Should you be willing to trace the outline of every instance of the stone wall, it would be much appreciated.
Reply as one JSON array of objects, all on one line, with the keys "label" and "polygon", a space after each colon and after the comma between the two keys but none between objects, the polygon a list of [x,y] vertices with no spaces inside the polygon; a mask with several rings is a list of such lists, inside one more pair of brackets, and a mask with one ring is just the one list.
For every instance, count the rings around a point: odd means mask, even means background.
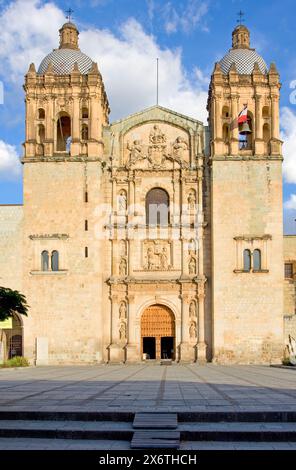
[{"label": "stone wall", "polygon": [[22,263],[23,259],[22,252],[22,230],[23,210],[23,206],[19,205],[4,205],[0,207],[0,285],[22,291]]}]

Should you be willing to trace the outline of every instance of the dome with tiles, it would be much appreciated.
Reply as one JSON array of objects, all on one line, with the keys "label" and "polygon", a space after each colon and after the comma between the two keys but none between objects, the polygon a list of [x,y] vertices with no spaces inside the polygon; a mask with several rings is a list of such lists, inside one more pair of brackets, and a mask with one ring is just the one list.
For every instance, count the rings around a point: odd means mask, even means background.
[{"label": "dome with tiles", "polygon": [[255,50],[250,48],[250,33],[248,29],[242,25],[237,26],[232,34],[233,39],[232,42],[232,48],[223,58],[219,63],[224,74],[228,74],[233,63],[234,64],[239,75],[243,75],[248,74],[252,74],[255,64],[257,63],[261,72],[266,75],[268,71],[266,64],[264,60]]},{"label": "dome with tiles", "polygon": [[88,74],[93,64],[92,59],[85,54],[81,52],[78,46],[78,40],[79,32],[75,24],[69,22],[64,24],[60,31],[60,45],[59,49],[55,49],[44,58],[41,63],[38,70],[38,74],[45,74],[50,64],[52,72],[58,75],[64,75],[71,74],[74,68],[75,63],[77,63],[80,74]]}]

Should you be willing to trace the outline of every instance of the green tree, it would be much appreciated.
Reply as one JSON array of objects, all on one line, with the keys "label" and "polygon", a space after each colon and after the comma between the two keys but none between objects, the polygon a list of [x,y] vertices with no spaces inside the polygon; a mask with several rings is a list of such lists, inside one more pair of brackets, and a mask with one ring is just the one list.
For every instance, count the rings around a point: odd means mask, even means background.
[{"label": "green tree", "polygon": [[19,292],[8,288],[0,287],[0,321],[3,321],[13,316],[14,311],[15,312],[21,315],[27,316],[29,307],[25,296]]}]

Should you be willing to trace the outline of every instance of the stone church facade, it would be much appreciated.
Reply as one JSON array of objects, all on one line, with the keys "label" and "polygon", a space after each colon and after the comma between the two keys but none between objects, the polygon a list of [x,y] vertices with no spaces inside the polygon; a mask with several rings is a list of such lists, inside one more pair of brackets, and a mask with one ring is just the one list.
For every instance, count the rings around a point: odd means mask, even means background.
[{"label": "stone church facade", "polygon": [[[26,295],[30,308],[28,318],[14,318],[11,325],[2,325],[2,355],[22,354],[35,364],[117,363],[169,358],[177,361],[231,363],[268,363],[281,361],[284,349],[284,318],[289,317],[289,332],[293,332],[294,292],[284,279],[284,245],[282,211],[282,143],[279,138],[279,108],[280,80],[275,65],[267,69],[265,62],[250,46],[250,36],[247,27],[239,26],[234,30],[232,48],[215,67],[211,79],[208,102],[209,125],[159,106],[155,106],[116,122],[109,124],[109,103],[97,64],[79,50],[77,27],[69,22],[60,29],[60,47],[45,57],[37,71],[32,63],[25,78],[26,110],[26,135],[23,160],[24,206],[0,206],[0,285],[17,289]],[[248,104],[247,133],[237,125],[238,113]],[[296,244],[290,239],[288,265],[296,252]],[[284,290],[289,312],[284,311]]]}]

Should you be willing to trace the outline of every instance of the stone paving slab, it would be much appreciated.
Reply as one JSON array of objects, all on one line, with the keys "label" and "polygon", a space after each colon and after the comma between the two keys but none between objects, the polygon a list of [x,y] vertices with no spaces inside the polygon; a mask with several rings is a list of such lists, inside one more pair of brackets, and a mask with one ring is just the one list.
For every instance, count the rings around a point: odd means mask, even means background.
[{"label": "stone paving slab", "polygon": [[43,411],[106,411],[119,410],[132,412],[143,411],[183,412],[193,411],[296,411],[296,371],[266,366],[220,366],[209,364],[204,366],[192,365],[177,365],[167,366],[139,364],[140,365],[120,365],[64,366],[34,367],[10,370],[0,369],[0,411],[38,410]]}]

